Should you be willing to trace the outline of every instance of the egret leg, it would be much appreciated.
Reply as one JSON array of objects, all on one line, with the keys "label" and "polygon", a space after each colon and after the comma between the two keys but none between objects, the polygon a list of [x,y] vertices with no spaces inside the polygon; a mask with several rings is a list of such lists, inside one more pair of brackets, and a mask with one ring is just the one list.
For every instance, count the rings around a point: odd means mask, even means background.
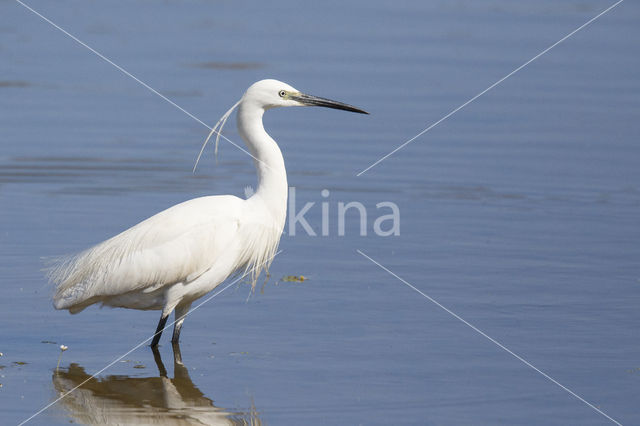
[{"label": "egret leg", "polygon": [[153,347],[157,347],[158,344],[165,326],[166,322],[168,318],[169,314],[161,316],[161,317],[159,321],[152,341],[150,346]]},{"label": "egret leg", "polygon": [[175,322],[173,334],[171,342],[175,344],[179,343],[179,338],[182,326],[188,312],[191,306],[191,303],[182,305],[178,305],[175,310]]}]

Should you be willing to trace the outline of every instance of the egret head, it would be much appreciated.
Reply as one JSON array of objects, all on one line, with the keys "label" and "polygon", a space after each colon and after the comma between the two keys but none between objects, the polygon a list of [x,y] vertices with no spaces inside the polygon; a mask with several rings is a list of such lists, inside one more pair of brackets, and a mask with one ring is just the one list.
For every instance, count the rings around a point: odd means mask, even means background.
[{"label": "egret head", "polygon": [[302,93],[286,83],[272,79],[265,79],[252,84],[247,90],[241,99],[232,106],[220,119],[213,128],[204,142],[196,160],[193,170],[194,172],[209,140],[214,133],[216,134],[215,143],[215,150],[216,156],[218,151],[218,145],[222,130],[227,120],[235,108],[241,105],[248,107],[254,111],[264,111],[270,108],[288,106],[319,106],[364,114],[368,114],[366,111],[347,104]]},{"label": "egret head", "polygon": [[249,87],[243,97],[242,101],[256,104],[266,110],[274,107],[293,106],[319,106],[365,114],[369,114],[365,111],[350,105],[335,101],[306,94],[299,91],[286,83],[272,79],[266,79],[257,82]]}]

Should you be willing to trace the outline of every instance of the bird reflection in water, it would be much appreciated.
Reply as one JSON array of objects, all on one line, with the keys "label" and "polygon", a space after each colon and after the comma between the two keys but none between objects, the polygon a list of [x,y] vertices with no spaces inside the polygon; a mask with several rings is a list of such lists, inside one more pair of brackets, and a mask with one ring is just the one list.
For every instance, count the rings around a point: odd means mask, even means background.
[{"label": "bird reflection in water", "polygon": [[[182,362],[179,345],[174,345],[174,378],[169,378],[158,349],[153,349],[154,357],[159,373],[158,377],[132,377],[124,375],[115,375],[102,378],[92,378],[83,385],[62,399],[59,403],[73,420],[85,424],[141,424],[186,425],[200,424],[209,425],[246,425],[257,426],[262,424],[252,403],[249,412],[230,412],[218,407],[195,386],[190,377],[187,369]],[[71,363],[68,368],[54,372],[52,379],[57,396],[61,396],[91,377],[79,364]]]}]

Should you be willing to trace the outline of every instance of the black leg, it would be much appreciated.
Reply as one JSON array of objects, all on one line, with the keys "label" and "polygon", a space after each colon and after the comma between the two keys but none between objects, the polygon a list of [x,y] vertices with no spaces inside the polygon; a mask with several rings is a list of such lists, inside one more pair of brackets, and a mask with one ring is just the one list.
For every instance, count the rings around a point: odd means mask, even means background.
[{"label": "black leg", "polygon": [[191,306],[191,303],[187,303],[189,304],[180,305],[175,308],[175,321],[172,339],[172,343],[177,344],[179,341],[180,334],[182,326]]},{"label": "black leg", "polygon": [[175,344],[179,344],[179,338],[182,325],[182,321],[180,321],[175,323],[171,342],[175,345]]},{"label": "black leg", "polygon": [[150,346],[153,347],[157,347],[158,344],[162,334],[162,332],[164,328],[168,318],[168,314],[167,316],[161,316],[160,320],[157,327],[156,331]]}]

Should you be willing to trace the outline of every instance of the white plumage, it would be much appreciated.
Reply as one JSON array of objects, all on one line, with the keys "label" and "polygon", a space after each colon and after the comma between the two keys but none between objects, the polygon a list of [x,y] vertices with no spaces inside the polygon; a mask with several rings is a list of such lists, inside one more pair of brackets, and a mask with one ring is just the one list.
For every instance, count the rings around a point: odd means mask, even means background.
[{"label": "white plumage", "polygon": [[[152,309],[163,310],[152,346],[156,346],[167,318],[175,308],[177,321],[174,330],[173,342],[177,342],[183,320],[193,301],[208,293],[236,271],[250,273],[253,284],[262,270],[268,268],[276,252],[285,222],[288,190],[285,166],[278,144],[263,130],[262,117],[265,111],[271,107],[314,105],[365,113],[363,111],[345,104],[303,94],[287,84],[274,80],[262,80],[252,85],[234,107],[238,107],[238,129],[255,161],[258,177],[257,190],[247,200],[228,195],[200,197],[178,204],[83,252],[62,260],[50,270],[50,279],[56,284],[54,303],[55,309],[67,309],[72,313],[79,312],[88,306],[97,303],[108,306],[147,310]],[[218,135],[233,107],[214,128],[209,136],[217,131]]]}]

